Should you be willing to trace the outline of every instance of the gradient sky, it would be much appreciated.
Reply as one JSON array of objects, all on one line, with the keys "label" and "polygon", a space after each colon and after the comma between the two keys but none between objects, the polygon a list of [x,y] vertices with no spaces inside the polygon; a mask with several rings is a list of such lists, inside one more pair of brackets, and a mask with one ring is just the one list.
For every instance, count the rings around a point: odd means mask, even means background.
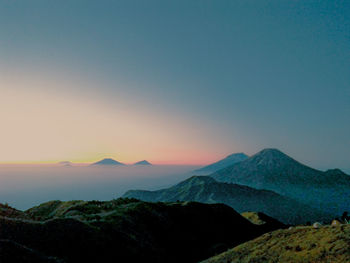
[{"label": "gradient sky", "polygon": [[131,162],[143,159],[158,163],[202,164],[213,161],[233,152],[241,151],[252,154],[266,147],[275,147],[306,163],[322,169],[329,167],[350,168],[350,1],[261,1],[203,1],[132,1],[48,0],[18,1],[0,0],[0,163],[73,161],[86,162],[109,156],[124,162]]}]

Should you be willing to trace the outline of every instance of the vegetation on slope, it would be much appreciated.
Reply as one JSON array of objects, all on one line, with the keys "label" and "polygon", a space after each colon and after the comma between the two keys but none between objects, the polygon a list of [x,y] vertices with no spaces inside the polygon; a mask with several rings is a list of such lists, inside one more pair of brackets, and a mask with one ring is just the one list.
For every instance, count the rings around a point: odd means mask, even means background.
[{"label": "vegetation on slope", "polygon": [[226,250],[232,247],[256,237],[266,232],[264,227],[253,224],[229,207],[225,205],[215,204],[210,205],[191,202],[157,203],[142,202],[134,199],[118,199],[107,202],[93,201],[73,201],[67,202],[55,201],[44,203],[25,212],[33,220],[15,220],[5,217],[0,217],[0,239],[5,239],[38,252],[45,256],[58,258],[65,262],[184,262],[197,262]]},{"label": "vegetation on slope", "polygon": [[284,224],[275,219],[260,212],[254,212],[248,211],[250,212],[244,212],[240,214],[254,224],[259,225],[275,225],[273,226],[279,225],[280,227],[278,228],[284,228],[285,226]]},{"label": "vegetation on slope", "polygon": [[311,226],[307,227],[296,227],[286,230],[279,230],[266,234],[251,241],[242,244],[226,252],[202,262],[205,263],[225,263],[229,262],[236,263],[258,263],[262,262],[287,263],[303,263],[307,262],[312,263],[339,263],[350,262],[350,225],[342,225],[333,226],[322,226],[318,229]]},{"label": "vegetation on slope", "polygon": [[11,207],[7,204],[0,204],[0,216],[3,217],[13,218],[24,219],[29,219],[29,216],[25,213],[21,211]]}]

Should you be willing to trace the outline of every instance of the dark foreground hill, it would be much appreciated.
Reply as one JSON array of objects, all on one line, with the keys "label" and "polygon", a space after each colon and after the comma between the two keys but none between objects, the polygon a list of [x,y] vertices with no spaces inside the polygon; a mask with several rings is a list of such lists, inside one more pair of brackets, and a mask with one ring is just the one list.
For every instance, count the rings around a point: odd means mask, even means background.
[{"label": "dark foreground hill", "polygon": [[24,212],[11,207],[10,206],[6,204],[1,204],[0,202],[0,217],[4,217],[20,219],[30,219],[30,217],[25,213]]},{"label": "dark foreground hill", "polygon": [[0,240],[0,262],[5,263],[59,263],[63,263],[62,261],[56,258],[50,257],[48,257],[34,250],[12,241],[8,240]]},{"label": "dark foreground hill", "polygon": [[302,164],[276,149],[266,149],[245,160],[218,171],[209,175],[218,181],[246,185],[254,188],[271,190],[279,194],[293,198],[321,210],[325,211],[334,215],[341,214],[342,212],[350,210],[350,204],[348,200],[350,199],[350,176],[342,172],[338,169],[331,170],[324,172],[314,169]]},{"label": "dark foreground hill", "polygon": [[240,245],[226,252],[202,262],[205,263],[225,263],[229,262],[236,263],[251,263],[253,262],[276,263],[343,263],[350,262],[350,225],[339,225],[337,226],[321,226],[320,228],[306,227],[301,227],[284,230],[278,230],[274,232],[265,234],[253,240]]},{"label": "dark foreground hill", "polygon": [[310,221],[315,221],[330,220],[330,217],[325,214],[318,211],[317,210],[292,199],[278,194],[272,191],[262,190],[258,190],[247,186],[218,182],[212,178],[207,176],[194,176],[170,188],[154,191],[131,190],[125,193],[124,197],[133,198],[151,202],[173,202],[178,200],[183,201],[193,201],[205,203],[223,203],[230,206],[240,213],[247,211],[257,211],[262,212],[286,224],[301,224]]},{"label": "dark foreground hill", "polygon": [[152,262],[198,262],[258,236],[266,232],[266,228],[253,224],[228,206],[219,204],[204,204],[191,202],[161,203],[151,203],[143,202],[133,199],[118,199],[106,202],[92,201],[72,201],[66,202],[54,201],[45,203],[24,212],[31,219],[0,217],[0,239],[7,247],[7,252],[2,255],[1,262],[6,263],[23,255],[28,255],[28,260],[23,262]]}]

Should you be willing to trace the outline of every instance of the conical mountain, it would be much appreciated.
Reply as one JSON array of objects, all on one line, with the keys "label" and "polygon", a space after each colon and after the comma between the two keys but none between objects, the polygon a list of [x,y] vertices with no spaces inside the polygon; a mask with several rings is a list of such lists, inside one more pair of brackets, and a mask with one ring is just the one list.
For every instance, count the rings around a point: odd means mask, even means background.
[{"label": "conical mountain", "polygon": [[194,171],[201,174],[207,174],[212,173],[221,169],[225,168],[238,162],[240,162],[250,157],[243,153],[235,153],[229,155],[223,159],[211,164],[196,170]]},{"label": "conical mountain", "polygon": [[342,210],[350,208],[350,204],[344,200],[349,200],[350,194],[350,176],[335,170],[332,172],[323,172],[304,165],[276,149],[265,149],[245,160],[211,174],[210,176],[221,182],[235,183],[245,185],[259,189],[264,189],[271,190],[283,195],[291,197],[315,206],[329,212],[331,211],[339,214]]},{"label": "conical mountain", "polygon": [[304,165],[280,151],[276,149],[264,149],[246,160],[235,164],[209,175],[219,181],[243,184],[259,188],[266,188],[266,185],[271,184],[275,185],[287,183],[290,184],[307,186],[328,185],[326,186],[342,183],[350,184],[350,177],[344,173],[336,173],[337,177],[333,176],[336,172],[323,172]]},{"label": "conical mountain", "polygon": [[146,160],[144,160],[134,163],[134,165],[153,165],[151,163]]},{"label": "conical mountain", "polygon": [[266,183],[275,183],[279,182],[298,183],[296,184],[318,181],[319,171],[306,166],[298,162],[280,151],[276,149],[265,149],[245,160],[235,164],[224,169],[220,170],[210,176],[220,181],[252,185],[254,187],[263,188]]},{"label": "conical mountain", "polygon": [[103,165],[109,166],[113,166],[126,165],[122,163],[110,158],[106,158],[102,160],[94,163],[91,165],[96,165],[105,166]]}]

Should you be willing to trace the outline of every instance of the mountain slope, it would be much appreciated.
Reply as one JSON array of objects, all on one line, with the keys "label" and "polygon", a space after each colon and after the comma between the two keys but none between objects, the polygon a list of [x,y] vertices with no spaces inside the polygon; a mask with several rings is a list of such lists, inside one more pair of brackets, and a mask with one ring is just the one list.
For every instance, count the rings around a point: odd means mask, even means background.
[{"label": "mountain slope", "polygon": [[212,173],[221,169],[225,168],[238,162],[240,162],[248,158],[248,157],[246,154],[242,153],[236,153],[229,155],[225,158],[214,163],[201,168],[194,171],[197,172],[201,174],[210,173]]},{"label": "mountain slope", "polygon": [[65,262],[169,262],[197,262],[226,250],[231,247],[252,239],[266,232],[262,226],[254,225],[231,208],[221,204],[203,204],[190,202],[180,203],[147,203],[132,199],[118,199],[106,202],[94,201],[74,201],[66,202],[56,201],[45,203],[26,211],[32,220],[18,220],[0,217],[0,239],[5,239],[42,254],[52,256],[61,259]]},{"label": "mountain slope", "polygon": [[146,160],[142,160],[144,161],[140,161],[133,164],[135,165],[153,165],[151,163]]},{"label": "mountain slope", "polygon": [[336,170],[332,170],[327,172],[323,172],[309,167],[300,163],[276,149],[266,149],[243,161],[211,174],[210,176],[221,182],[235,183],[245,185],[259,189],[266,189],[271,190],[283,195],[291,197],[320,209],[336,214],[338,214],[349,209],[350,205],[347,201],[350,196],[350,176]]},{"label": "mountain slope", "polygon": [[21,211],[11,207],[10,206],[6,204],[1,204],[0,202],[0,217],[12,218],[21,219],[29,219],[29,216],[25,213]]},{"label": "mountain slope", "polygon": [[205,203],[223,203],[232,207],[238,212],[253,211],[257,211],[262,212],[272,217],[277,219],[286,224],[298,224],[310,221],[326,219],[327,216],[318,212],[318,211],[300,203],[290,198],[285,197],[271,191],[263,190],[259,190],[249,187],[235,184],[221,183],[208,176],[194,176],[170,188],[154,191],[131,190],[125,193],[123,197],[134,198],[146,201],[156,202],[160,201],[164,202],[183,201],[193,201]]},{"label": "mountain slope", "polygon": [[101,166],[105,165],[109,166],[108,165],[112,166],[115,165],[115,166],[120,165],[126,165],[122,163],[110,158],[106,158],[104,159],[99,161],[92,164],[93,165],[101,165]]},{"label": "mountain slope", "polygon": [[339,263],[350,262],[350,248],[349,244],[350,236],[350,225],[343,225],[339,226],[324,226],[318,229],[311,227],[296,228],[285,230],[278,230],[274,232],[265,234],[253,240],[240,245],[226,252],[202,262],[204,263],[224,263],[228,262],[237,263],[265,262],[282,263],[303,263],[307,262],[328,263]]}]

